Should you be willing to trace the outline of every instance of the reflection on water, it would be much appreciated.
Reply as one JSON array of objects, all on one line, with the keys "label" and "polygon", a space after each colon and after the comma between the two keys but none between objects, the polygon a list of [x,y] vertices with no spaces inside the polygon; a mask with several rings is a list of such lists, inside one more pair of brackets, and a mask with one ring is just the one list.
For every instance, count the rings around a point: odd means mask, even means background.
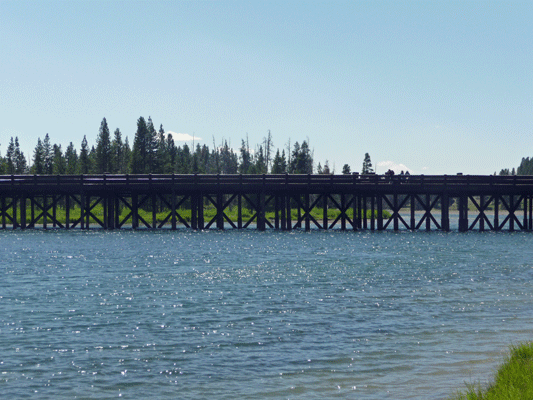
[{"label": "reflection on water", "polygon": [[466,382],[487,381],[510,344],[532,339],[532,236],[523,233],[327,232],[168,232],[81,232],[35,231],[31,232],[0,232],[0,342],[1,346],[0,379],[3,394],[11,398],[140,398],[149,393],[151,398],[323,398],[408,399],[444,398]]}]

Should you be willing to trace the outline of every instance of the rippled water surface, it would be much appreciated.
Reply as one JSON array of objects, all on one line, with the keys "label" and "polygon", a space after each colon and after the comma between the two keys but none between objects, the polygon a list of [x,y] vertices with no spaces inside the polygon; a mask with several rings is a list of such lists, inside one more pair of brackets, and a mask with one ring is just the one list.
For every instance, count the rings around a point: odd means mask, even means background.
[{"label": "rippled water surface", "polygon": [[533,235],[528,233],[324,232],[202,232],[0,231],[0,390],[4,398],[76,399],[139,398],[178,399],[319,399],[330,398],[361,399],[413,399],[444,398],[469,382],[488,381],[510,344],[533,339]]}]

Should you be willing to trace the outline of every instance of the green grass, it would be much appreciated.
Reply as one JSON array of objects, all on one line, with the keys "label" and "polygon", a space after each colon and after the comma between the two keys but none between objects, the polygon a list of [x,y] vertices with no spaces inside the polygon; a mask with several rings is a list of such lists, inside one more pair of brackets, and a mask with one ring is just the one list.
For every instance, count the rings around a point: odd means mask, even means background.
[{"label": "green grass", "polygon": [[[61,224],[66,224],[66,209],[59,206],[56,210],[56,218]],[[204,207],[204,221],[209,221],[216,216],[216,209],[213,207]],[[238,219],[238,212],[237,207],[231,207],[225,210],[226,215],[235,223]],[[102,222],[104,214],[102,205],[98,204],[90,211]],[[80,218],[81,212],[79,207],[71,208],[69,218],[71,223]],[[152,211],[139,209],[139,215],[150,224],[152,223]],[[191,221],[191,209],[180,209],[176,211],[187,222]],[[322,221],[323,217],[323,208],[315,208],[311,211],[311,215],[318,221]],[[339,209],[328,209],[327,215],[329,220],[335,220],[340,214]],[[167,216],[170,210],[166,210],[156,213],[156,221],[160,224]],[[255,211],[243,208],[242,213],[243,220],[249,220],[255,213]],[[26,207],[26,222],[30,224],[31,218],[31,207]],[[123,221],[129,212],[129,209],[123,208],[120,215],[120,221]],[[298,213],[297,209],[291,209],[291,217],[294,222],[298,219]],[[275,212],[266,212],[266,218],[272,221],[275,219]],[[353,219],[353,209],[349,209],[346,213],[349,218]],[[387,211],[383,210],[383,218],[390,218],[391,214]],[[41,217],[35,224],[42,225],[45,219]],[[35,218],[41,213],[40,209],[35,208]],[[367,210],[367,218],[370,219],[372,215],[371,211]],[[17,210],[17,219],[20,223],[20,210]],[[90,224],[96,224],[94,218],[90,217]],[[125,224],[131,224],[131,217],[125,221]],[[12,216],[12,208],[9,208],[7,213]],[[48,216],[47,223],[51,224],[51,220]],[[377,212],[374,210],[374,217],[377,218]],[[49,214],[52,214],[52,210],[49,210]],[[300,214],[303,215],[303,209]],[[361,218],[363,216],[361,211]]]},{"label": "green grass", "polygon": [[469,385],[465,392],[461,392],[450,398],[451,400],[533,400],[533,342],[511,347],[509,355],[504,362],[499,368],[492,382],[486,387],[481,387],[481,385]]}]

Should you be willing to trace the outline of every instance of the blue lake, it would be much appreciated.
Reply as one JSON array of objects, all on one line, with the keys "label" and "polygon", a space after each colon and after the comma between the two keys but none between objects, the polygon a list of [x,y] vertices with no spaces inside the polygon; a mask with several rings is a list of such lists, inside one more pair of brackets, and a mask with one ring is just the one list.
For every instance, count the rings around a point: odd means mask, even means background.
[{"label": "blue lake", "polygon": [[75,399],[147,398],[168,399],[327,399],[442,399],[469,383],[488,381],[511,345],[533,339],[533,235],[529,233],[356,232],[158,231],[33,231],[0,231],[0,390],[4,398]]}]

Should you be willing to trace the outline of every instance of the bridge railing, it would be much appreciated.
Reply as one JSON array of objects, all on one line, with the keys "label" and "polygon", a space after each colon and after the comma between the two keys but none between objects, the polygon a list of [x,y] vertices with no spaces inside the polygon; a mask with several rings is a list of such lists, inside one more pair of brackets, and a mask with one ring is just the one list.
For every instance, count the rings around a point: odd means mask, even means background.
[{"label": "bridge railing", "polygon": [[10,187],[21,187],[26,186],[35,189],[39,187],[64,186],[108,186],[128,188],[150,185],[156,186],[163,185],[169,186],[192,185],[219,186],[261,186],[276,187],[287,186],[300,187],[307,186],[316,188],[334,185],[342,186],[381,187],[387,185],[400,185],[438,187],[444,186],[481,187],[533,187],[533,176],[455,175],[367,175],[352,174],[348,175],[306,175],[288,174],[272,175],[268,174],[258,175],[188,174],[190,175],[164,174],[89,174],[87,175],[0,175],[0,189]]}]

